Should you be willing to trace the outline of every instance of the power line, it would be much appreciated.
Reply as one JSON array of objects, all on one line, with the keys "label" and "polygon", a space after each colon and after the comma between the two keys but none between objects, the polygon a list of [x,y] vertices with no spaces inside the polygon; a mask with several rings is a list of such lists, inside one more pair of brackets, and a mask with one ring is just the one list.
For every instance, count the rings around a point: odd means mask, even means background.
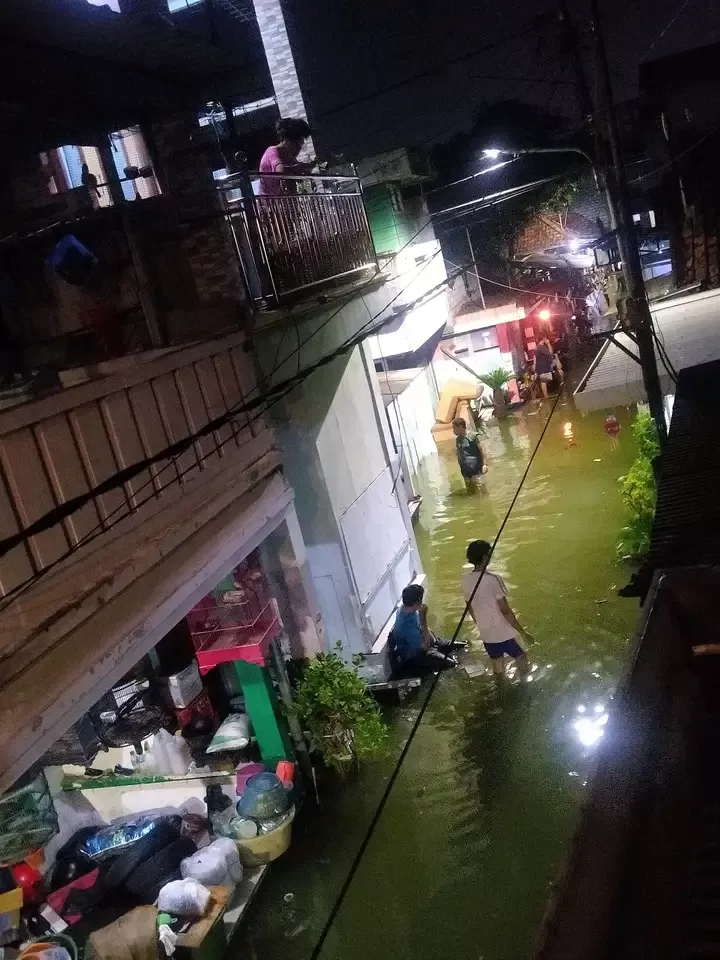
[{"label": "power line", "polygon": [[643,53],[639,56],[638,60],[642,61],[646,59],[648,55],[665,35],[688,5],[692,0],[684,0],[670,20],[662,30],[660,31],[652,42]]},{"label": "power line", "polygon": [[317,119],[321,120],[334,114],[387,94],[401,88],[432,76],[454,65],[474,58],[500,45],[527,35],[536,29],[539,18],[536,17],[523,25],[519,30],[505,36],[459,56],[443,61],[415,74],[376,90],[336,105],[317,115]]},{"label": "power line", "polygon": [[[337,917],[351,885],[377,827],[398,776],[426,712],[431,699],[439,683],[441,674],[439,671],[434,674],[427,693],[401,752],[396,765],[387,783],[372,819],[336,900],[311,955],[310,960],[318,960],[327,937]],[[547,431],[552,418],[564,389],[562,386],[556,397],[550,412],[515,493],[490,549],[485,567],[478,578],[452,635],[451,643],[456,641],[484,575],[522,490]]]},{"label": "power line", "polygon": [[[86,493],[65,502],[22,530],[0,542],[0,556],[65,519],[99,496],[122,485],[161,460],[178,457],[200,439],[217,431],[243,412],[249,412],[264,404],[259,416],[323,366],[353,349],[390,322],[411,311],[440,293],[449,282],[469,268],[463,268],[451,277],[445,279],[412,302],[377,323],[382,315],[416,278],[417,274],[401,289],[393,300],[374,316],[352,337],[305,369],[269,389],[267,393],[230,409],[223,415],[214,419],[193,434],[155,454],[113,475]],[[9,592],[4,599],[6,603],[0,609],[0,614],[7,608],[9,599],[16,599],[17,594],[36,582],[52,568],[113,527],[104,521],[86,535],[81,541],[50,565]],[[199,469],[202,462],[218,452],[226,443],[236,439],[234,435],[218,444],[212,452],[185,469],[172,482],[179,482],[185,474]],[[154,493],[135,508],[157,497]],[[422,270],[439,254],[439,250],[423,266]],[[123,505],[118,510],[125,510],[127,506]],[[370,332],[365,331],[374,324]],[[124,514],[116,522],[123,520]]]},{"label": "power line", "polygon": [[[108,525],[108,520],[115,514],[122,513],[117,522],[123,519],[128,506],[124,503],[117,507],[94,528],[86,533],[83,538],[61,557],[11,590],[3,599],[15,598],[18,592],[23,593],[42,576],[95,539],[112,528],[115,524]],[[362,300],[362,290],[376,278],[372,277],[358,290],[352,291],[338,308],[303,341],[301,341],[297,321],[295,325],[297,343],[296,350],[280,361],[278,359],[284,336],[280,338],[272,368],[264,377],[270,384],[276,372],[294,357],[298,356],[298,368],[295,375],[300,376],[300,353],[302,348],[337,316],[352,298],[359,294]],[[135,492],[135,497],[145,488],[155,483],[164,470],[174,467],[177,469],[178,459],[183,451],[169,457],[167,463]],[[382,315],[403,293],[435,256],[440,253],[439,248],[435,253],[399,292],[383,308],[377,316]],[[245,427],[249,427],[273,405],[289,393],[293,386],[283,393],[270,399],[266,407],[251,419],[249,417]],[[402,253],[427,226],[427,222],[390,258],[389,263]],[[203,457],[195,464],[179,473],[173,482],[180,482],[186,474],[200,468],[200,464],[207,458]],[[234,436],[216,446],[210,455],[215,455],[224,444],[234,438]],[[135,510],[157,496],[154,494],[135,506]],[[226,412],[232,416],[243,411],[231,408]],[[190,437],[186,441],[190,447],[196,438]],[[314,312],[312,309],[299,316],[303,317]],[[6,604],[0,608],[1,614],[9,604]],[[2,556],[2,542],[0,542],[0,556]],[[366,324],[360,328],[360,332],[366,328]]]},{"label": "power line", "polygon": [[673,159],[649,172],[629,181],[632,184],[640,182],[657,174],[671,167],[681,158],[694,150],[703,143],[720,130],[720,125],[713,128],[692,144],[673,157]]}]

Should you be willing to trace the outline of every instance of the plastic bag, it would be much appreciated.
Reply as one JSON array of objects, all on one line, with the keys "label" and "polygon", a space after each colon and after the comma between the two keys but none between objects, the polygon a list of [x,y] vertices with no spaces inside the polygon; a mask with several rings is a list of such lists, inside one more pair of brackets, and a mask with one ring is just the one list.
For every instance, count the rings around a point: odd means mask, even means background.
[{"label": "plastic bag", "polygon": [[216,732],[206,751],[208,754],[212,753],[244,749],[250,742],[250,730],[248,717],[244,714],[231,714],[225,719]]},{"label": "plastic bag", "polygon": [[242,869],[237,849],[234,842],[227,838],[220,838],[190,857],[186,858],[181,864],[181,871],[183,878],[192,878],[206,886],[232,886],[242,880]]},{"label": "plastic bag", "polygon": [[189,878],[185,879],[172,881],[164,886],[160,891],[158,899],[158,910],[172,914],[176,916],[200,918],[204,915],[210,901],[210,892],[200,883],[196,879]]},{"label": "plastic bag", "polygon": [[77,852],[93,860],[98,861],[121,852],[156,829],[160,823],[165,822],[175,826],[179,834],[182,819],[178,816],[159,815],[155,813],[145,813],[115,820],[106,826],[98,828],[83,838],[77,847]]}]

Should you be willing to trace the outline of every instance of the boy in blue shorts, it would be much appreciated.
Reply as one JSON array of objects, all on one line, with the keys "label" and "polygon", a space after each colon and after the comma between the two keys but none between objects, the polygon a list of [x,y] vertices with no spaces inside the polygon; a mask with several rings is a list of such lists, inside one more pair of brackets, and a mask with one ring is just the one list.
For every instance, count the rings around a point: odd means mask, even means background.
[{"label": "boy in blue shorts", "polygon": [[[507,600],[507,590],[501,578],[486,569],[492,547],[487,541],[477,540],[470,543],[467,549],[467,559],[473,566],[473,571],[463,576],[463,592],[466,602],[472,596],[469,612],[478,627],[486,651],[492,662],[493,673],[497,676],[503,676],[505,672],[504,655],[514,658],[521,673],[527,673],[529,666],[527,654],[522,642],[533,643],[532,638],[518,621]],[[479,585],[472,597],[473,589],[482,575]]]}]

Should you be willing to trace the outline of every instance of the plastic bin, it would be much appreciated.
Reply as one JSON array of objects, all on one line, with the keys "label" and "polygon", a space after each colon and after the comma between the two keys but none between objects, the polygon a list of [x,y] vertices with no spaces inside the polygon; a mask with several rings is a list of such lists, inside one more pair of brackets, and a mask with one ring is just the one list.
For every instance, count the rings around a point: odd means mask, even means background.
[{"label": "plastic bin", "polygon": [[295,812],[293,807],[287,820],[280,826],[271,832],[248,839],[236,840],[235,842],[243,865],[249,867],[260,866],[272,862],[286,852],[290,845],[293,819]]},{"label": "plastic bin", "polygon": [[20,940],[20,911],[23,905],[23,890],[16,888],[0,895],[0,947]]}]

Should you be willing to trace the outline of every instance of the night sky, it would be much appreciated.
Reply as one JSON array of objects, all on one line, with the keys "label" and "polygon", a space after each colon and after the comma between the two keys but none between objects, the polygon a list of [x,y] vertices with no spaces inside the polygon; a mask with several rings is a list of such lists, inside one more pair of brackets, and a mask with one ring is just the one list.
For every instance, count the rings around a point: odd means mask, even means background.
[{"label": "night sky", "polygon": [[[579,120],[574,88],[563,83],[574,79],[568,58],[560,58],[551,34],[544,45],[540,36],[515,40],[404,88],[332,114],[332,108],[520,30],[530,18],[554,8],[547,0],[512,0],[508,3],[468,0],[285,0],[284,5],[303,86],[323,147],[356,157],[403,144],[429,145],[467,124],[476,104],[514,98],[528,101]],[[621,99],[635,95],[638,62],[720,40],[720,4],[706,0],[601,0],[616,92]],[[585,0],[569,0],[577,23],[581,24]]]}]

